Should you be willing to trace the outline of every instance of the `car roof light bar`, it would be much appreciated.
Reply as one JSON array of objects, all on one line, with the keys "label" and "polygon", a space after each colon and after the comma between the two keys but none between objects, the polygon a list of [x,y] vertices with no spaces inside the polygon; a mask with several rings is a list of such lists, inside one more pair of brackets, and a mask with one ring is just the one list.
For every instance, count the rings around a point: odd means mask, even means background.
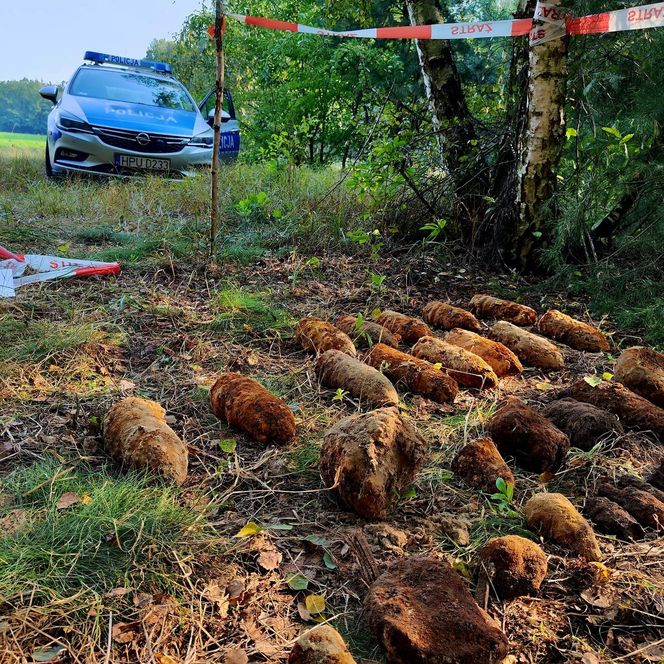
[{"label": "car roof light bar", "polygon": [[172,69],[170,64],[166,63],[125,57],[95,52],[93,51],[85,51],[84,60],[90,61],[99,64],[109,64],[136,68],[149,69],[161,73],[168,74],[172,74]]}]

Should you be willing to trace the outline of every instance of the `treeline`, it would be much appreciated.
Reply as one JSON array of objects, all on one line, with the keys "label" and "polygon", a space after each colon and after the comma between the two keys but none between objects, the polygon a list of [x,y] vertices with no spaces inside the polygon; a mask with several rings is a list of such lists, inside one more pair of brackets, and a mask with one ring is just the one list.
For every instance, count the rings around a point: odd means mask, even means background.
[{"label": "treeline", "polygon": [[45,83],[34,80],[23,79],[14,81],[0,81],[0,131],[22,133],[45,134],[47,117],[53,105],[40,97],[39,90]]}]

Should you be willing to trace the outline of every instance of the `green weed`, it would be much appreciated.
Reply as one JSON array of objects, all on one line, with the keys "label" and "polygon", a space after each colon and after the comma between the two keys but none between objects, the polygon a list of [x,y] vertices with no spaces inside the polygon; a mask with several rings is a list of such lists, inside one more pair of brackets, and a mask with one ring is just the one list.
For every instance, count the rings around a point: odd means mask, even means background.
[{"label": "green weed", "polygon": [[109,468],[63,467],[54,460],[47,460],[19,470],[5,478],[0,485],[3,494],[11,499],[0,510],[0,517],[24,515],[16,531],[4,536],[0,531],[0,596],[8,601],[20,595],[34,596],[49,601],[65,598],[79,591],[100,595],[117,586],[135,587],[147,580],[168,587],[168,570],[173,559],[172,551],[192,546],[198,532],[204,525],[203,515],[179,504],[178,491],[170,486],[151,484],[148,477],[133,473],[117,476]]},{"label": "green weed", "polygon": [[224,331],[237,330],[264,332],[269,329],[279,331],[290,329],[295,322],[286,310],[273,306],[270,302],[271,292],[252,292],[230,283],[218,292],[216,298],[217,306],[221,310],[212,324],[213,329]]}]

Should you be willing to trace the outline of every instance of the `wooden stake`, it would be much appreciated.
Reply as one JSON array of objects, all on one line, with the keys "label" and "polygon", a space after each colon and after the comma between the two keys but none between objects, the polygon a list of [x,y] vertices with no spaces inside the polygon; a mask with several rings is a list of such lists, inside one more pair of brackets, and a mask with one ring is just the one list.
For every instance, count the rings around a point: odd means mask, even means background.
[{"label": "wooden stake", "polygon": [[215,108],[213,128],[214,132],[212,165],[211,170],[211,199],[210,216],[209,259],[211,265],[215,264],[215,259],[217,252],[218,213],[218,178],[221,125],[225,78],[225,68],[223,44],[224,10],[224,0],[216,0],[215,23],[214,22],[215,36],[216,67]]}]

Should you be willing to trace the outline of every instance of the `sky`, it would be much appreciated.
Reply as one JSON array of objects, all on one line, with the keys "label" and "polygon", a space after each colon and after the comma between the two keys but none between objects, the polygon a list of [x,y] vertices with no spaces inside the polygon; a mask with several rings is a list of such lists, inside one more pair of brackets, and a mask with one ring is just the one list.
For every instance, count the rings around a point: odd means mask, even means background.
[{"label": "sky", "polygon": [[179,30],[186,17],[201,6],[203,0],[0,0],[0,81],[27,78],[59,83],[67,80],[81,63],[84,52],[90,50],[137,58],[143,57],[152,38],[170,37]]}]

